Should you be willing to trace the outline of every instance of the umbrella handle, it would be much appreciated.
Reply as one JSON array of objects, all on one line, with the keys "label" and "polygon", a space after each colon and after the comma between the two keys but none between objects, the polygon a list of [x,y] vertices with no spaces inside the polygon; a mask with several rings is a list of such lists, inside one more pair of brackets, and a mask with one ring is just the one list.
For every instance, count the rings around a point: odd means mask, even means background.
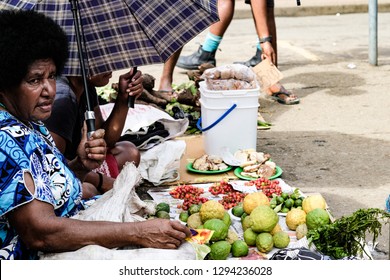
[{"label": "umbrella handle", "polygon": [[85,120],[87,125],[87,135],[88,139],[90,139],[92,134],[95,130],[95,118],[94,111],[89,111],[87,110],[84,115],[85,116]]},{"label": "umbrella handle", "polygon": [[[135,100],[135,96],[129,96],[128,99],[128,107],[130,108],[134,108]],[[130,78],[130,82],[131,80],[137,72],[137,67],[134,67],[133,69],[133,73]]]}]

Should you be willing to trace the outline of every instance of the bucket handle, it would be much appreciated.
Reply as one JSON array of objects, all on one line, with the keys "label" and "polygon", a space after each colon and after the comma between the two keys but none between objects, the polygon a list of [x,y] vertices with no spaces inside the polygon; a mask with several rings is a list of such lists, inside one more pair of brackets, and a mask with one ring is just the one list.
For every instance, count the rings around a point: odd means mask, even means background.
[{"label": "bucket handle", "polygon": [[201,116],[198,120],[196,125],[199,130],[203,132],[208,130],[215,126],[216,125],[221,121],[234,110],[237,106],[237,104],[233,104],[226,112],[213,123],[207,127],[206,128],[202,128],[201,125]]}]

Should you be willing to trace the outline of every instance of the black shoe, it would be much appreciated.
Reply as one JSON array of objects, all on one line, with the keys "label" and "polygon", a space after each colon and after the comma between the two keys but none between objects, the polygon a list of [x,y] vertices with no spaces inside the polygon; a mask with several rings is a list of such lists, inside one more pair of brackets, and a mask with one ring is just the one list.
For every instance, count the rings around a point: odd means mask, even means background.
[{"label": "black shoe", "polygon": [[216,66],[216,62],[215,55],[216,51],[212,52],[204,51],[201,46],[200,46],[197,52],[193,53],[192,55],[186,56],[180,56],[177,62],[176,66],[177,66],[184,69],[191,70],[197,70],[200,65],[205,63],[209,63],[215,66]]},{"label": "black shoe", "polygon": [[236,64],[242,64],[248,67],[253,67],[260,63],[262,61],[261,56],[261,50],[257,48],[256,49],[256,53],[252,58],[247,61],[243,62],[233,62]]}]

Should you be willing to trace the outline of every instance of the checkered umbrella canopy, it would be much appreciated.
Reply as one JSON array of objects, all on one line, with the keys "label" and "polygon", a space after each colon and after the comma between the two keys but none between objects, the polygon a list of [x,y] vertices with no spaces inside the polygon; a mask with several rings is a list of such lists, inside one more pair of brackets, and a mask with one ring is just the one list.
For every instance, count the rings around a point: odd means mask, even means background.
[{"label": "checkered umbrella canopy", "polygon": [[[177,50],[213,23],[218,21],[218,17],[216,0],[78,0],[78,12],[80,16],[82,50],[84,51],[86,73],[90,75],[145,65],[164,62]],[[64,71],[64,75],[75,76],[82,75],[78,53],[78,48],[74,22],[70,0],[0,0],[0,9],[31,9],[41,12],[54,19],[66,31],[70,44],[70,57]]]}]

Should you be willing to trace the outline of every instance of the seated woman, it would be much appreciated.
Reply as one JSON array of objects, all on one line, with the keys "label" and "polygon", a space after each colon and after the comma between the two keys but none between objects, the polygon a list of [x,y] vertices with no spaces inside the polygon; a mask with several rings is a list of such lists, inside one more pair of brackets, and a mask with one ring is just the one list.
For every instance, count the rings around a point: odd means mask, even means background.
[{"label": "seated woman", "polygon": [[55,22],[41,14],[31,11],[10,11],[0,10],[0,159],[1,176],[0,189],[0,236],[1,240],[0,259],[38,259],[38,252],[58,252],[73,251],[91,244],[112,248],[133,245],[144,247],[176,249],[190,233],[189,229],[177,221],[162,219],[149,220],[142,222],[125,223],[102,221],[83,221],[69,218],[82,209],[82,192],[80,180],[91,170],[99,166],[105,157],[106,149],[103,130],[96,130],[88,141],[85,132],[76,158],[68,163],[57,147],[42,121],[50,116],[56,91],[56,76],[61,73],[68,55],[67,40],[65,33]]},{"label": "seated woman", "polygon": [[[89,100],[92,100],[95,119],[95,123],[96,129],[103,128],[105,131],[105,138],[108,148],[107,156],[101,167],[93,171],[88,174],[83,185],[84,193],[84,199],[92,196],[103,193],[109,190],[113,187],[113,182],[126,162],[133,162],[138,167],[140,160],[140,153],[134,144],[128,141],[122,141],[118,142],[125,124],[128,110],[128,99],[129,93],[134,96],[140,95],[143,91],[142,82],[142,73],[138,71],[134,73],[134,68],[119,77],[119,93],[114,105],[114,109],[106,121],[104,121],[100,110],[97,93],[95,87],[99,87],[107,85],[112,75],[111,72],[94,75],[88,79],[89,91]],[[85,91],[82,76],[62,76],[57,78],[57,85],[56,96],[51,115],[44,123],[49,130],[58,148],[65,156],[69,160],[74,159],[82,136],[81,131],[82,126],[85,119],[84,114],[86,106],[84,97]]]}]

